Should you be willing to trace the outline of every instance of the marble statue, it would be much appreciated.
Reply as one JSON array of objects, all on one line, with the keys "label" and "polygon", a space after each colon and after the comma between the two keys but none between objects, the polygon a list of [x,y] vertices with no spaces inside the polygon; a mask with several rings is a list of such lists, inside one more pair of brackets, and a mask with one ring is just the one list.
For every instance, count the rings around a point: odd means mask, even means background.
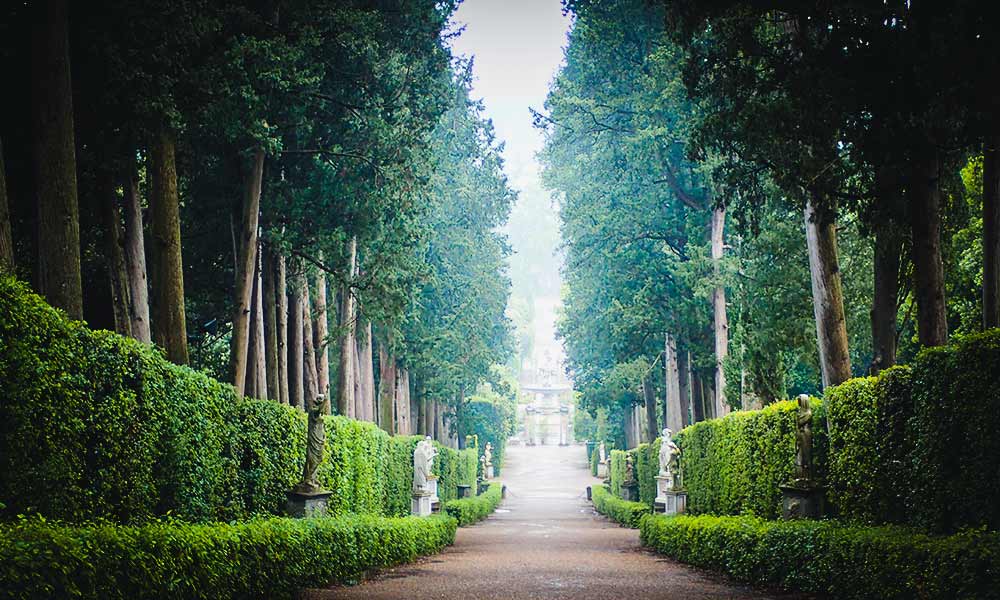
[{"label": "marble statue", "polygon": [[599,463],[603,463],[607,462],[605,442],[602,441],[599,446]]},{"label": "marble statue", "polygon": [[324,419],[325,407],[325,396],[321,394],[316,396],[308,408],[307,442],[306,457],[302,481],[294,487],[293,491],[304,494],[311,494],[322,491],[317,479],[318,470],[323,457],[326,436]]},{"label": "marble statue", "polygon": [[812,481],[812,435],[811,431],[812,413],[809,395],[803,394],[798,396],[798,410],[796,418],[796,444],[795,481]]},{"label": "marble statue", "polygon": [[662,430],[659,454],[659,476],[663,477],[672,482],[675,476],[674,469],[681,449],[672,441],[672,432],[668,427]]},{"label": "marble statue", "polygon": [[428,482],[432,475],[433,460],[437,453],[429,437],[418,442],[414,450],[413,462],[414,468],[413,490],[415,494],[428,493]]},{"label": "marble statue", "polygon": [[485,466],[492,466],[492,444],[488,441],[485,446],[484,450]]},{"label": "marble statue", "polygon": [[635,482],[635,472],[634,459],[632,454],[626,454],[626,462],[625,467],[624,482],[628,483]]}]

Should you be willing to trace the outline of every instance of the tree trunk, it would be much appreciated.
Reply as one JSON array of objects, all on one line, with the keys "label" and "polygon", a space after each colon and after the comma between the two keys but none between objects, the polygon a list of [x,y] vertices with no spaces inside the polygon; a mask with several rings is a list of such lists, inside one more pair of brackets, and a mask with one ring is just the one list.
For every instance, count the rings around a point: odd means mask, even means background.
[{"label": "tree trunk", "polygon": [[374,422],[376,419],[375,404],[373,352],[372,341],[372,325],[370,321],[367,321],[363,332],[364,338],[361,342],[359,356],[362,393],[365,415],[366,420]]},{"label": "tree trunk", "polygon": [[188,356],[185,313],[178,189],[174,138],[171,132],[162,129],[155,137],[149,151],[148,171],[150,183],[151,233],[153,241],[152,252],[152,276],[153,290],[151,308],[154,341],[165,349],[168,359],[177,364],[189,364]]},{"label": "tree trunk", "polygon": [[657,420],[656,399],[652,379],[648,377],[643,380],[643,391],[646,414],[646,419],[647,441],[651,443],[659,436],[659,430]]},{"label": "tree trunk", "polygon": [[78,204],[73,105],[68,36],[68,2],[64,0],[47,0],[38,3],[32,32],[31,57],[32,156],[37,194],[38,220],[38,289],[50,304],[64,310],[73,319],[83,319],[80,252],[79,209]]},{"label": "tree trunk", "polygon": [[984,330],[1000,326],[1000,163],[1000,134],[994,133],[987,136],[984,146],[983,185],[983,319]]},{"label": "tree trunk", "polygon": [[726,212],[725,207],[717,206],[712,209],[711,230],[711,253],[715,275],[717,281],[713,293],[714,333],[716,366],[715,371],[715,382],[716,396],[715,411],[718,416],[723,416],[728,413],[730,408],[725,396],[725,383],[724,362],[728,355],[728,323],[725,288],[721,281],[721,273],[720,264],[723,257],[724,241],[724,231]]},{"label": "tree trunk", "polygon": [[[339,374],[338,412],[343,415],[353,417],[352,413],[355,401],[353,395],[354,391],[353,370],[355,340],[354,303],[353,293],[348,283],[342,290],[341,332],[340,349]],[[357,239],[352,237],[348,245],[348,269],[349,279],[353,279],[357,257]]]},{"label": "tree trunk", "polygon": [[445,423],[445,408],[441,402],[435,399],[435,413],[436,421],[435,425],[436,435],[436,440],[440,443],[445,444],[447,440],[447,429]]},{"label": "tree trunk", "polygon": [[419,388],[419,381],[414,383],[414,394],[415,404],[417,409],[416,412],[415,422],[416,434],[423,436],[426,435],[426,428],[427,424],[426,415],[426,403],[421,393],[416,393]]},{"label": "tree trunk", "polygon": [[329,372],[330,368],[329,345],[328,335],[329,335],[328,297],[326,274],[321,270],[317,272],[315,307],[315,340],[318,357],[317,364],[319,391],[327,397],[330,392],[330,379]]},{"label": "tree trunk", "polygon": [[693,422],[697,423],[705,420],[703,400],[702,380],[700,374],[693,370],[691,372],[691,401]]},{"label": "tree trunk", "polygon": [[304,375],[303,354],[304,350],[303,329],[304,314],[303,305],[303,291],[300,285],[301,277],[297,272],[302,266],[295,263],[292,268],[293,273],[291,277],[291,292],[289,300],[287,374],[289,393],[289,404],[304,410]]},{"label": "tree trunk", "polygon": [[681,410],[681,423],[685,427],[693,423],[693,411],[691,385],[690,355],[688,350],[683,345],[677,344],[678,351],[677,356],[679,381],[678,386]]},{"label": "tree trunk", "polygon": [[357,328],[355,328],[355,335],[352,346],[352,356],[354,391],[353,397],[354,401],[354,413],[353,417],[358,420],[365,420],[363,395],[360,358],[359,341],[357,338]]},{"label": "tree trunk", "polygon": [[287,290],[286,262],[284,255],[277,255],[275,264],[277,279],[276,301],[277,325],[277,359],[279,390],[280,401],[284,404],[295,405],[291,398],[289,384],[289,300]]},{"label": "tree trunk", "polygon": [[254,153],[249,171],[245,175],[243,186],[243,197],[240,206],[240,220],[237,241],[237,249],[233,322],[230,352],[230,368],[238,395],[244,395],[244,381],[246,377],[250,329],[252,295],[254,286],[254,276],[257,259],[258,222],[264,160],[263,148],[256,148]]},{"label": "tree trunk", "polygon": [[[256,321],[255,317],[256,311],[257,290],[255,284],[251,289],[251,298],[249,306],[249,323],[247,357],[243,394],[248,397],[254,398],[258,397],[258,392],[257,383],[258,379],[256,370],[257,366],[256,358],[257,352],[256,344],[257,340]],[[256,277],[252,280],[256,283]]]},{"label": "tree trunk", "polygon": [[312,315],[312,307],[310,301],[308,278],[303,274],[299,283],[299,287],[302,291],[302,298],[301,302],[303,309],[302,328],[303,352],[302,356],[303,368],[303,383],[305,406],[310,406],[313,399],[320,395],[316,354],[314,350],[314,336]]},{"label": "tree trunk", "polygon": [[897,302],[903,235],[897,225],[890,221],[880,221],[875,228],[874,269],[874,292],[871,313],[871,325],[873,340],[873,356],[869,374],[874,375],[896,364]]},{"label": "tree trunk", "polygon": [[257,253],[258,257],[257,264],[257,271],[254,278],[254,303],[253,312],[254,324],[253,329],[255,337],[254,344],[254,353],[251,357],[255,364],[254,370],[256,378],[256,397],[260,399],[268,399],[267,386],[267,371],[265,337],[264,320],[262,269],[264,263],[260,259],[260,248],[258,244]]},{"label": "tree trunk", "polygon": [[288,402],[281,394],[279,378],[278,353],[278,321],[277,317],[276,262],[273,252],[266,246],[262,248],[263,254],[261,261],[263,292],[263,320],[266,372],[266,386],[267,396],[271,399],[278,402]]},{"label": "tree trunk", "polygon": [[851,377],[851,371],[838,257],[835,224],[832,214],[822,214],[816,197],[810,196],[804,213],[814,310],[823,386],[824,388],[842,383]]},{"label": "tree trunk", "polygon": [[122,335],[131,336],[130,299],[123,247],[123,239],[120,210],[113,182],[110,177],[105,179],[99,191],[102,197],[102,211],[106,258],[112,301],[112,305],[116,332]]},{"label": "tree trunk", "polygon": [[8,196],[6,184],[5,170],[3,154],[2,141],[0,141],[0,271],[13,272],[15,267],[11,223],[8,202]]},{"label": "tree trunk", "polygon": [[131,335],[140,342],[148,344],[151,342],[149,295],[148,287],[141,201],[139,196],[137,176],[133,167],[122,182],[125,213],[124,252],[128,281]]},{"label": "tree trunk", "polygon": [[434,433],[434,408],[432,402],[424,396],[421,400],[423,407],[423,417],[424,421],[423,426],[423,435],[428,436],[428,435],[433,437]]},{"label": "tree trunk", "polygon": [[391,434],[395,432],[395,425],[393,408],[394,404],[396,373],[395,359],[389,353],[386,344],[379,343],[380,378],[379,385],[379,407],[380,411],[379,424],[382,429]]},{"label": "tree trunk", "polygon": [[394,396],[395,402],[395,406],[394,410],[396,417],[397,429],[396,433],[405,435],[409,433],[409,425],[407,418],[405,407],[408,404],[405,396],[405,368],[401,367],[397,365],[396,372],[396,388]]},{"label": "tree trunk", "polygon": [[911,237],[911,249],[914,268],[914,286],[917,309],[918,339],[922,346],[938,346],[946,343],[948,336],[944,290],[944,280],[940,236],[941,225],[939,179],[940,167],[936,153],[929,151],[928,156],[914,160],[912,177],[910,183]]},{"label": "tree trunk", "polygon": [[681,387],[681,374],[676,339],[668,334],[666,340],[665,358],[666,362],[666,385],[667,401],[665,405],[665,415],[664,424],[675,433],[680,431],[685,425],[686,405],[682,402]]}]

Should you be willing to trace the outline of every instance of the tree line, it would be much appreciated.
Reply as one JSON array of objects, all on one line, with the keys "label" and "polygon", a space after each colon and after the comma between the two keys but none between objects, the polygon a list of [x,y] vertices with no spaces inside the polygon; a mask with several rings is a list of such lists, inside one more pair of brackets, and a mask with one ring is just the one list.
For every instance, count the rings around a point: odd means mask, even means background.
[{"label": "tree line", "polygon": [[828,387],[909,360],[920,348],[945,344],[953,336],[1000,325],[1000,259],[996,152],[998,100],[992,81],[1000,55],[991,6],[981,1],[938,3],[916,0],[853,2],[569,0],[564,5],[574,18],[564,64],[535,120],[547,138],[543,155],[546,183],[559,201],[566,260],[565,313],[559,328],[585,407],[610,409],[625,444],[655,437],[658,420],[676,430],[690,422]]},{"label": "tree line", "polygon": [[491,367],[504,362],[511,352],[510,327],[504,313],[511,282],[506,273],[507,243],[500,231],[515,197],[503,173],[499,146],[479,104],[470,98],[471,63],[449,51],[455,2],[362,0],[212,2],[205,0],[71,3],[66,0],[43,0],[5,6],[0,14],[0,56],[15,94],[5,94],[0,122],[0,262],[72,317],[159,346],[171,361],[207,371],[234,385],[239,393],[303,407],[308,398],[325,395],[328,410],[377,423],[390,432],[426,433],[457,445],[456,422],[466,392],[497,377]]}]

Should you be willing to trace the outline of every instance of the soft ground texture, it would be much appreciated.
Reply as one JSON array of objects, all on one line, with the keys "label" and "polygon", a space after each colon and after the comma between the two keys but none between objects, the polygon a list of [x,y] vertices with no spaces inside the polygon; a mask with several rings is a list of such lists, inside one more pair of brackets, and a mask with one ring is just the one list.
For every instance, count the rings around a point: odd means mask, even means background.
[{"label": "soft ground texture", "polygon": [[382,573],[356,586],[307,591],[304,597],[310,600],[352,598],[369,600],[388,599],[564,599],[568,600],[674,598],[683,600],[793,598],[788,595],[763,592],[730,583],[720,576],[691,568],[647,551],[640,546],[638,531],[621,527],[595,512],[585,493],[586,486],[600,483],[590,475],[583,447],[509,446],[502,478],[509,491],[499,511],[480,524],[459,530],[455,545],[438,555]]}]

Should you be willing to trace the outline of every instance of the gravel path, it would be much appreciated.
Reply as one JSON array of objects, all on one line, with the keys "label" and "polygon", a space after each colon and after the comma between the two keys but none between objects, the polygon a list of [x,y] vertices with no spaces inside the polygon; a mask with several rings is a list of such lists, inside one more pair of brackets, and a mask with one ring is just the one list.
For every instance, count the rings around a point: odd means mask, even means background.
[{"label": "gravel path", "polygon": [[572,600],[677,598],[683,600],[793,598],[787,595],[765,593],[727,582],[724,578],[688,567],[642,549],[637,530],[622,528],[595,512],[585,496],[585,487],[599,483],[589,473],[582,446],[509,447],[502,479],[508,487],[507,497],[498,512],[477,526],[459,529],[455,545],[440,554],[384,572],[356,586],[309,591],[304,597],[313,600],[341,598],[378,599],[450,599],[477,600],[546,598]]}]

